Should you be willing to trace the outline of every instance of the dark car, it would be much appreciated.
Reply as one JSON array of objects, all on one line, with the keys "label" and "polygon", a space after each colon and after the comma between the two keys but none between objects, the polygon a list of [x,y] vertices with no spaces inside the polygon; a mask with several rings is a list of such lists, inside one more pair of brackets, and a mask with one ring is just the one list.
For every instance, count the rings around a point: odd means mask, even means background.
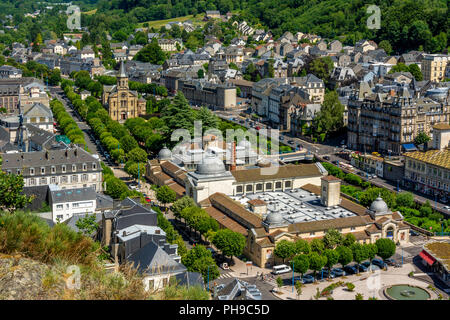
[{"label": "dark car", "polygon": [[364,272],[368,271],[368,267],[367,267],[364,265],[363,264],[359,264],[358,267],[360,272]]},{"label": "dark car", "polygon": [[373,259],[372,262],[372,264],[377,266],[381,268],[382,270],[386,265],[382,260],[378,259]]},{"label": "dark car", "polygon": [[366,266],[364,267],[369,268],[371,263],[369,262],[371,261],[364,261],[366,262],[362,262],[361,265]]},{"label": "dark car", "polygon": [[335,278],[335,275],[333,271],[329,272],[329,270],[327,269],[323,269],[317,274],[317,278],[320,279],[322,279],[323,276],[324,280],[326,278]]},{"label": "dark car", "polygon": [[398,264],[394,259],[390,258],[389,259],[385,259],[384,262],[385,263],[390,266],[394,266]]},{"label": "dark car", "polygon": [[213,248],[209,247],[206,248],[206,249],[211,252],[212,257],[215,257],[216,256],[216,252]]},{"label": "dark car", "polygon": [[357,274],[358,272],[356,268],[356,267],[348,265],[349,266],[345,266],[344,269],[345,273],[346,271],[346,274]]},{"label": "dark car", "polygon": [[415,236],[419,236],[419,233],[413,230],[410,230],[410,235]]},{"label": "dark car", "polygon": [[345,274],[344,270],[343,270],[339,268],[335,268],[333,269],[332,270],[333,274],[334,272],[335,277],[337,277],[344,276]]},{"label": "dark car", "polygon": [[323,159],[327,160],[328,162],[330,160],[330,156],[325,155],[324,157],[323,155]]},{"label": "dark car", "polygon": [[294,144],[294,141],[293,140],[289,140],[288,143],[290,144]]},{"label": "dark car", "polygon": [[302,280],[302,281],[304,284],[307,283],[313,283],[314,281],[314,277],[308,274],[307,275],[303,275]]}]

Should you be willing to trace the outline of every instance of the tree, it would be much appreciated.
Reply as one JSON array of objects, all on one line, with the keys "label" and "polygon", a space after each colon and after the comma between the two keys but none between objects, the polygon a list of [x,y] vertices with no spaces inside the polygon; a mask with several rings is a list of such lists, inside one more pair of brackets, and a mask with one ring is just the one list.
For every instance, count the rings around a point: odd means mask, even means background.
[{"label": "tree", "polygon": [[321,255],[325,248],[323,241],[320,239],[316,239],[318,238],[311,240],[310,247],[312,252],[315,252]]},{"label": "tree", "polygon": [[386,203],[389,208],[391,208],[395,207],[395,194],[392,192],[386,189],[382,188],[370,187],[363,192],[359,198],[360,204],[365,207],[369,207],[372,203],[376,199],[380,196]]},{"label": "tree", "polygon": [[422,81],[423,79],[423,75],[420,68],[419,68],[417,64],[412,64],[408,66],[409,71],[414,77],[416,81]]},{"label": "tree", "polygon": [[223,255],[228,256],[232,259],[233,256],[237,256],[241,255],[244,249],[246,241],[245,237],[241,234],[228,229],[222,229],[217,231],[214,236],[212,240],[213,244],[221,251]]},{"label": "tree", "polygon": [[[368,254],[365,247],[359,243],[355,243],[350,247],[351,251],[352,249],[353,259],[358,265],[359,266],[360,263],[368,258]],[[358,272],[359,272],[359,268],[358,267]]]},{"label": "tree", "polygon": [[368,243],[370,244],[364,244],[364,246],[366,249],[367,254],[367,258],[371,261],[374,259],[378,251],[378,247],[374,244]]},{"label": "tree", "polygon": [[309,255],[310,269],[314,271],[314,279],[316,276],[316,272],[322,270],[322,268],[326,265],[327,261],[327,260],[326,256],[320,255],[316,252],[311,252]]},{"label": "tree", "polygon": [[138,61],[145,62],[149,62],[153,64],[157,64],[161,65],[165,62],[166,58],[165,54],[158,44],[157,39],[153,38],[150,44],[146,45],[144,48],[139,51],[133,59]]},{"label": "tree", "polygon": [[388,40],[382,40],[378,45],[378,46],[380,49],[384,49],[387,54],[390,55],[393,50],[392,51],[392,47]]},{"label": "tree", "polygon": [[182,257],[181,261],[184,266],[188,269],[188,271],[201,273],[205,282],[207,281],[209,275],[209,280],[213,280],[219,277],[220,273],[218,268],[214,260],[211,255],[211,252],[201,245],[197,245],[190,250]]},{"label": "tree", "polygon": [[282,287],[284,282],[283,283],[283,279],[279,276],[276,278],[276,282],[279,289],[280,288]]},{"label": "tree", "polygon": [[203,69],[199,69],[197,73],[198,78],[200,79],[204,78],[204,71]]},{"label": "tree", "polygon": [[120,199],[122,195],[128,191],[128,188],[126,184],[122,181],[114,176],[108,175],[105,179],[106,185],[106,189],[105,193],[110,196],[114,199]]},{"label": "tree", "polygon": [[123,148],[125,152],[126,153],[127,153],[134,149],[139,147],[137,142],[133,137],[129,135],[125,135],[119,140],[121,148]]},{"label": "tree", "polygon": [[302,294],[302,290],[303,284],[301,281],[296,281],[295,284],[295,288],[297,293],[297,297],[298,297]]},{"label": "tree", "polygon": [[127,154],[127,156],[128,160],[134,162],[147,162],[147,153],[142,149],[138,147],[137,147],[133,149]]},{"label": "tree", "polygon": [[352,250],[348,247],[344,246],[340,246],[335,250],[338,252],[339,256],[338,262],[344,267],[348,264],[353,261],[353,257]]},{"label": "tree", "polygon": [[325,135],[338,130],[343,127],[343,118],[344,106],[339,102],[337,91],[332,91],[325,94],[324,101],[320,110],[314,119],[313,126],[316,133],[325,133]]},{"label": "tree", "polygon": [[295,241],[295,253],[297,254],[301,254],[301,253],[305,254],[309,254],[311,250],[308,241],[307,241],[303,239],[297,239],[299,240]]},{"label": "tree", "polygon": [[78,219],[76,223],[76,227],[82,231],[84,235],[89,236],[93,234],[94,232],[98,230],[99,226],[97,222],[96,221],[96,215],[94,214],[90,215],[88,213],[85,217]]},{"label": "tree", "polygon": [[329,249],[333,249],[337,246],[341,244],[343,241],[343,237],[341,233],[338,230],[334,229],[328,229],[326,233],[323,238],[323,241],[325,248]]},{"label": "tree", "polygon": [[174,191],[167,186],[165,185],[158,188],[158,189],[156,193],[157,200],[162,203],[164,204],[173,203],[176,199],[176,195],[175,191]]},{"label": "tree", "polygon": [[347,233],[342,243],[344,246],[349,247],[353,244],[356,240],[355,236],[351,233]]},{"label": "tree", "polygon": [[276,245],[274,250],[274,254],[283,260],[283,264],[287,258],[288,259],[289,259],[294,256],[296,252],[296,248],[295,243],[287,240],[280,240]]},{"label": "tree", "polygon": [[293,267],[294,271],[300,273],[302,276],[303,278],[303,274],[307,272],[309,268],[309,259],[308,255],[304,254],[299,254],[301,255],[297,255],[292,259],[293,265]]},{"label": "tree", "polygon": [[420,132],[416,137],[414,140],[414,143],[417,145],[425,144],[426,143],[432,139],[424,132]]},{"label": "tree", "polygon": [[2,210],[6,210],[10,212],[14,212],[17,209],[23,208],[33,200],[33,199],[23,194],[24,180],[22,176],[23,175],[9,174],[0,171],[0,207]]},{"label": "tree", "polygon": [[398,194],[397,193],[396,200],[397,207],[413,207],[415,202],[414,201],[414,196],[412,193],[408,192],[402,192]]},{"label": "tree", "polygon": [[153,134],[151,134],[148,138],[145,143],[146,148],[151,152],[154,154],[155,154],[161,150],[164,144],[164,138],[161,134],[157,133]]},{"label": "tree", "polygon": [[196,119],[202,121],[202,126],[203,132],[204,132],[209,129],[216,128],[218,127],[219,119],[212,111],[205,107],[203,107],[198,111]]},{"label": "tree", "polygon": [[326,84],[334,67],[334,64],[331,58],[327,56],[327,57],[316,58],[309,63],[306,68],[308,73],[312,73],[313,74],[317,77],[321,79],[322,79]]},{"label": "tree", "polygon": [[[326,265],[329,271],[331,271],[331,270],[335,264],[339,262],[339,252],[335,250],[330,249],[326,249],[323,254],[327,259]],[[329,276],[331,275],[331,272],[328,272]]]},{"label": "tree", "polygon": [[175,201],[172,206],[171,209],[174,214],[175,217],[180,218],[181,218],[181,213],[183,210],[184,209],[188,207],[192,207],[196,205],[194,201],[191,197],[187,196],[185,196]]},{"label": "tree", "polygon": [[391,257],[391,256],[395,254],[396,247],[395,242],[390,239],[385,238],[381,238],[376,241],[375,244],[376,245],[378,250],[377,254],[383,259],[387,259]]}]

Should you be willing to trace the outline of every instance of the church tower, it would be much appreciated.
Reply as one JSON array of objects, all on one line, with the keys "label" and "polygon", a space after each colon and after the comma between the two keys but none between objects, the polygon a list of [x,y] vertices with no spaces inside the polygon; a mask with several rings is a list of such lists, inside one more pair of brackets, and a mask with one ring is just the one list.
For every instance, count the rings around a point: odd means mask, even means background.
[{"label": "church tower", "polygon": [[117,77],[117,88],[120,90],[127,90],[129,89],[128,82],[128,77],[125,70],[125,66],[123,61],[121,61],[121,63],[118,76]]}]

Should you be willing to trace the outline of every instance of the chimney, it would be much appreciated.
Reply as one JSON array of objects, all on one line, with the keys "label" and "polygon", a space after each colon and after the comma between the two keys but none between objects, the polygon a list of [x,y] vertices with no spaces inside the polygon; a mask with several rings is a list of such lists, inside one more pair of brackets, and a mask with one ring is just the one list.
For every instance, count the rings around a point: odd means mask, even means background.
[{"label": "chimney", "polygon": [[332,207],[340,204],[340,190],[341,180],[333,176],[329,175],[321,178],[321,204],[327,207]]},{"label": "chimney", "polygon": [[231,164],[230,169],[231,171],[235,171],[236,169],[236,143],[234,140],[232,144],[231,157]]}]

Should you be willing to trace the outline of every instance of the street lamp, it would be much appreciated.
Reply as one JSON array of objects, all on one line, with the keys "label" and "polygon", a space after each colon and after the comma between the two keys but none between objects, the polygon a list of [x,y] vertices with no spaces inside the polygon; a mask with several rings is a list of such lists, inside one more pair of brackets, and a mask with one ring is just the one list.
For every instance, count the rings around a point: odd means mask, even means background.
[{"label": "street lamp", "polygon": [[292,272],[293,270],[292,275],[292,292],[294,292],[294,275],[295,263],[296,262],[292,261]]}]

